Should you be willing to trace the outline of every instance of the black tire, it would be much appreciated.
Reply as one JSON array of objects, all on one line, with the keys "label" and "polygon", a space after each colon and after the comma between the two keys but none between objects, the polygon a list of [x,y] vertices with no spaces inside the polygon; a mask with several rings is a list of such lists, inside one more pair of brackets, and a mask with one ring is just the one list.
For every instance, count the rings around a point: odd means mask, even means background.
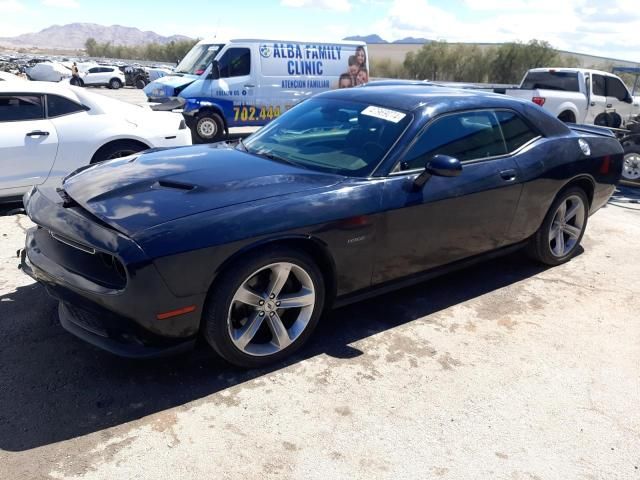
[{"label": "black tire", "polygon": [[224,129],[224,123],[222,119],[218,114],[211,112],[203,112],[197,116],[193,125],[194,140],[198,143],[211,143],[219,141],[223,139],[225,134]]},{"label": "black tire", "polygon": [[559,120],[565,123],[576,123],[576,119],[574,113],[570,111],[563,111],[558,117]]},{"label": "black tire", "polygon": [[[203,336],[211,347],[224,359],[231,364],[245,368],[259,368],[281,360],[298,350],[309,338],[317,325],[324,307],[325,291],[323,276],[317,265],[309,255],[301,251],[282,247],[273,247],[251,254],[235,263],[224,271],[213,285],[206,302],[202,322]],[[292,343],[277,352],[262,356],[247,353],[236,346],[231,337],[229,320],[234,296],[243,283],[259,270],[269,265],[282,262],[291,263],[304,270],[312,281],[315,292],[315,299],[312,313],[306,325]],[[273,335],[265,315],[260,328],[267,329],[259,333]],[[264,307],[248,307],[252,312]],[[279,315],[285,315],[286,310],[278,310]],[[294,308],[292,314],[297,315]]]},{"label": "black tire", "polygon": [[147,82],[142,78],[139,77],[135,79],[134,84],[135,88],[140,89],[144,89],[147,84]]},{"label": "black tire", "polygon": [[640,166],[640,144],[628,144],[624,146],[624,163],[621,180],[635,184],[640,184]]},{"label": "black tire", "polygon": [[148,147],[138,142],[129,140],[122,140],[120,141],[112,142],[100,148],[94,155],[91,161],[92,164],[107,160],[123,157],[148,149]]},{"label": "black tire", "polygon": [[123,86],[121,80],[117,78],[114,78],[109,81],[109,88],[115,90],[119,89]]},{"label": "black tire", "polygon": [[[527,253],[535,260],[547,265],[554,266],[562,264],[567,262],[576,255],[578,250],[587,225],[589,214],[589,202],[586,194],[583,189],[576,187],[569,187],[559,193],[557,197],[551,206],[541,226],[529,241],[527,248]],[[562,203],[567,201],[570,197],[579,198],[582,202],[584,213],[580,234],[571,249],[563,255],[557,255],[552,251],[551,242],[551,226]]]}]

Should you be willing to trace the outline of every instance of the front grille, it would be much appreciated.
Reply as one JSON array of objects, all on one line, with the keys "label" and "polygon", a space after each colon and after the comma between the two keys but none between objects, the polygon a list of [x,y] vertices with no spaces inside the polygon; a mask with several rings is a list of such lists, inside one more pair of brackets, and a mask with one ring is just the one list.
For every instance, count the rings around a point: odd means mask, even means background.
[{"label": "front grille", "polygon": [[127,277],[123,264],[113,255],[97,251],[91,247],[80,243],[40,227],[35,231],[34,238],[37,246],[44,255],[67,270],[83,277],[105,288],[120,290],[126,286]]}]

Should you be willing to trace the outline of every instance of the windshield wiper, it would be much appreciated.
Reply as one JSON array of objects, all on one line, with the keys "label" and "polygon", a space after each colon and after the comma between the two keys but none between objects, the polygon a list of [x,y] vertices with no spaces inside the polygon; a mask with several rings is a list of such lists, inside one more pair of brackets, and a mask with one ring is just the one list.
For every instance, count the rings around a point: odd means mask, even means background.
[{"label": "windshield wiper", "polygon": [[269,152],[259,151],[252,151],[248,150],[246,151],[255,155],[270,159],[276,161],[289,164],[298,167],[300,167],[300,165],[285,158],[274,154]]},{"label": "windshield wiper", "polygon": [[242,138],[239,138],[238,143],[238,147],[242,147],[240,149],[246,152],[250,152],[244,143]]}]

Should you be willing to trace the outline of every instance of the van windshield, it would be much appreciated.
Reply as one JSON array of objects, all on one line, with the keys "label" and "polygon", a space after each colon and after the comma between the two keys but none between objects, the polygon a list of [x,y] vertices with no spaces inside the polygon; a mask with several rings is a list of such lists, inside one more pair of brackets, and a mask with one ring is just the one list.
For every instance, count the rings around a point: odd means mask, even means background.
[{"label": "van windshield", "polygon": [[178,73],[196,75],[201,75],[212,61],[224,45],[222,44],[197,44],[192,48],[177,66],[175,72]]}]

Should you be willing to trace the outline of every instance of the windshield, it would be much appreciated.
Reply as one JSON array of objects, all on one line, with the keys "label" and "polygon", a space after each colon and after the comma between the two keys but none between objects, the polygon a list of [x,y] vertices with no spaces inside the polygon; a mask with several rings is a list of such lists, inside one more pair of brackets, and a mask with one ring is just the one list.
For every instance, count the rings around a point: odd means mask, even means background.
[{"label": "windshield", "polygon": [[523,82],[521,88],[524,89],[544,89],[566,91],[579,92],[578,72],[567,72],[549,71],[547,72],[529,72]]},{"label": "windshield", "polygon": [[191,49],[176,67],[175,72],[178,73],[198,75],[202,74],[223,46],[223,44],[197,44]]},{"label": "windshield", "polygon": [[411,121],[411,116],[404,112],[374,106],[366,104],[334,99],[315,98],[303,102],[250,137],[244,143],[245,148],[251,153],[285,161],[306,168],[348,176],[369,176]]}]

